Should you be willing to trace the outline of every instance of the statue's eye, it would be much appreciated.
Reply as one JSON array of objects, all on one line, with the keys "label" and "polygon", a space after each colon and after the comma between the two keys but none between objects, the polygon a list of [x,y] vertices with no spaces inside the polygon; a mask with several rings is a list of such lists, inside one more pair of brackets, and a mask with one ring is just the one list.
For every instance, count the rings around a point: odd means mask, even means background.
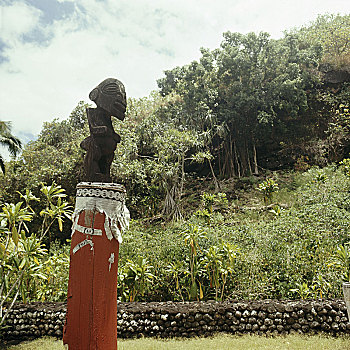
[{"label": "statue's eye", "polygon": [[102,88],[102,92],[108,95],[113,95],[120,92],[120,90],[117,84],[113,83],[111,83],[106,85]]}]

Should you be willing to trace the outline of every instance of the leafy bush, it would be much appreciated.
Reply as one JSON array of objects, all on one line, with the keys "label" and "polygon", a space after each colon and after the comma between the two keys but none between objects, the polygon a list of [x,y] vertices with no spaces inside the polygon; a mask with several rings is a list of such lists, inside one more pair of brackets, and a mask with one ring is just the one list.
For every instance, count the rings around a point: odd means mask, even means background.
[{"label": "leafy bush", "polygon": [[[61,187],[54,183],[49,186],[41,185],[41,191],[44,195],[44,207],[40,212],[42,223],[40,230],[34,233],[27,226],[37,214],[31,209],[30,202],[39,200],[28,190],[19,196],[26,201],[15,204],[4,204],[0,213],[0,326],[3,324],[14,302],[19,298],[24,302],[41,299],[46,300],[56,300],[62,298],[62,287],[57,284],[54,289],[50,279],[55,278],[53,273],[57,268],[57,255],[47,256],[48,252],[42,241],[48,235],[53,224],[57,220],[59,229],[62,232],[64,217],[71,217],[71,207],[65,200],[66,195]],[[2,312],[5,302],[11,302],[5,313]],[[58,276],[62,273],[60,269]],[[59,262],[65,261],[61,259]]]},{"label": "leafy bush", "polygon": [[277,183],[272,179],[269,178],[267,179],[258,185],[257,190],[261,192],[263,195],[264,203],[267,204],[272,202],[272,199],[273,193],[278,191],[279,189],[279,187]]}]

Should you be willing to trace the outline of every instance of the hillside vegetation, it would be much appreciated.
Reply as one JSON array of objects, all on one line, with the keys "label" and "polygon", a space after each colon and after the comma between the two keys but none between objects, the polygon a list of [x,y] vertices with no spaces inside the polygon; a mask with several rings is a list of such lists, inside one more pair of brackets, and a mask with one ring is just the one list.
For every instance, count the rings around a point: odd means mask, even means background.
[{"label": "hillside vegetation", "polygon": [[[337,250],[349,241],[350,199],[350,182],[348,167],[332,165],[321,169],[314,167],[303,173],[293,172],[275,172],[267,174],[268,178],[254,176],[221,182],[223,192],[214,193],[214,186],[205,179],[195,179],[197,188],[189,187],[185,190],[184,205],[188,214],[187,218],[174,222],[154,222],[158,217],[132,220],[130,228],[124,236],[120,252],[118,294],[121,301],[143,300],[147,301],[182,300],[288,298],[333,298],[341,296],[341,281],[349,278],[350,256],[347,250],[348,269],[337,269]],[[20,296],[24,301],[37,300],[65,301],[68,277],[69,257],[69,247],[51,243],[49,254],[45,248],[41,236],[31,237],[33,249],[27,252],[25,242],[29,239],[19,236],[17,240],[18,250],[4,258],[7,264],[16,263],[11,269],[13,279],[23,270],[26,283],[22,283]],[[59,221],[63,212],[69,212],[68,204],[64,200],[61,205],[55,204],[53,193],[51,211],[46,208],[42,211],[50,222]],[[34,219],[34,214],[28,219],[24,214],[29,215],[29,205],[17,216],[12,227],[16,226],[18,231],[25,220]],[[4,206],[10,213],[15,207]]]}]

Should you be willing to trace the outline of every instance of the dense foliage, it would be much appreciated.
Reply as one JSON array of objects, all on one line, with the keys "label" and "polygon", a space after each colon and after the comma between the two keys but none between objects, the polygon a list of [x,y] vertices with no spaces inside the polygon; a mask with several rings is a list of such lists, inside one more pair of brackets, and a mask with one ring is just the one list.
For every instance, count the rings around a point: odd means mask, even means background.
[{"label": "dense foliage", "polygon": [[[257,206],[256,202],[259,195],[257,188],[257,178],[245,179],[251,183],[248,201],[240,200],[230,201],[225,206],[214,205],[215,211],[207,210],[206,216],[201,214],[207,209],[204,198],[200,207],[186,222],[181,222],[165,227],[161,226],[151,227],[147,230],[137,222],[133,222],[132,226],[125,237],[121,252],[120,291],[119,295],[126,300],[130,298],[130,291],[144,278],[143,294],[138,295],[139,300],[180,300],[199,299],[250,298],[340,297],[342,277],[335,265],[347,272],[344,264],[334,264],[337,248],[349,241],[349,211],[350,199],[348,190],[350,185],[349,178],[339,169],[329,167],[322,170],[314,168],[302,174],[274,175],[276,182],[281,183],[281,189],[274,194],[274,205],[262,206],[262,197],[258,198],[261,204]],[[130,266],[135,267],[130,274]],[[198,287],[192,287],[195,281]]]},{"label": "dense foliage", "polygon": [[[323,169],[313,168],[303,173],[273,173],[265,180],[256,176],[225,182],[222,186],[226,193],[192,192],[188,187],[188,202],[193,204],[189,219],[166,224],[162,223],[150,225],[141,220],[132,220],[130,228],[124,236],[120,251],[118,293],[119,299],[124,301],[199,300],[236,298],[243,299],[276,298],[332,298],[341,296],[341,281],[349,279],[350,263],[349,243],[350,198],[349,193],[350,181],[346,159],[342,166],[330,166]],[[42,187],[42,193],[57,199],[39,213],[44,219],[41,233],[24,232],[22,228],[29,226],[34,214],[29,203],[36,198],[29,192],[21,197],[28,204],[5,205],[2,210],[2,231],[6,240],[1,243],[1,261],[3,291],[8,298],[15,297],[24,300],[65,300],[69,265],[68,244],[60,248],[57,244],[51,244],[49,253],[41,241],[54,221],[60,221],[69,208],[68,204],[55,195],[64,196],[60,188],[55,186]],[[267,204],[259,188],[266,183],[280,184],[269,198],[271,204]],[[11,283],[19,287],[11,289]]]},{"label": "dense foliage", "polygon": [[328,14],[324,15],[320,15],[311,25],[306,26],[294,31],[298,35],[302,38],[305,44],[312,45],[317,44],[322,47],[323,51],[321,63],[322,63],[329,67],[344,69],[348,69],[350,62],[350,15],[339,15]]}]

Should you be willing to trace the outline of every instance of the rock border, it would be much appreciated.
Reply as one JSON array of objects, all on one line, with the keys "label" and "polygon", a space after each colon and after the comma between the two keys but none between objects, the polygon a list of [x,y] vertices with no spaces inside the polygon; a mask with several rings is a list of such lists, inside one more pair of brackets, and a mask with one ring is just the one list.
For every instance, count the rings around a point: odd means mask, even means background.
[{"label": "rock border", "polygon": [[[201,302],[155,302],[145,303],[141,302],[125,303],[118,303],[118,338],[147,337],[157,337],[161,338],[211,336],[219,332],[223,332],[231,334],[243,334],[274,335],[296,333],[310,334],[321,333],[328,333],[333,335],[350,334],[350,329],[344,300],[262,300],[260,301],[233,301],[217,302],[213,301]],[[65,319],[66,303],[39,303],[15,304],[8,317],[5,328],[1,335],[4,340],[21,340],[37,338],[44,336],[52,336],[61,337]]]}]

